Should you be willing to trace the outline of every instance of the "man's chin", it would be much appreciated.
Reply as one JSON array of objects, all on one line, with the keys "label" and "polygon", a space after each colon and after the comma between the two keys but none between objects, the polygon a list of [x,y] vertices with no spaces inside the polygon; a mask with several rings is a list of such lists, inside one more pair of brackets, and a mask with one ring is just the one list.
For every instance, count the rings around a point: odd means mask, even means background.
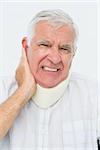
[{"label": "man's chin", "polygon": [[48,83],[50,82],[41,82],[37,81],[37,85],[38,83],[41,87],[46,88],[52,88],[58,85],[60,82],[56,82],[58,83],[54,82],[56,83],[52,82]]}]

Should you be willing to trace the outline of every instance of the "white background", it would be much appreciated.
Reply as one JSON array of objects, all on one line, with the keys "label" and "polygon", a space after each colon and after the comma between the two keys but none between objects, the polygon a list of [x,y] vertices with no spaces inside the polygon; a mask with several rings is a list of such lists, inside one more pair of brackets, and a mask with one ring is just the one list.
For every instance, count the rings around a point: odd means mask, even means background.
[{"label": "white background", "polygon": [[[78,47],[76,55],[73,62],[72,68],[74,72],[77,72],[87,76],[91,78],[96,78],[97,80],[97,73],[99,76],[99,69],[97,60],[99,52],[97,51],[98,47],[97,40],[97,32],[98,34],[97,26],[98,22],[97,21],[97,2],[92,0],[92,1],[68,2],[61,1],[55,2],[51,0],[51,2],[24,2],[26,1],[22,2],[1,1],[0,4],[0,57],[1,55],[0,62],[0,75],[6,76],[14,74],[17,66],[18,65],[21,54],[21,39],[26,35],[26,31],[28,23],[36,13],[42,10],[53,9],[62,9],[72,17],[74,21],[77,25],[79,29],[79,35],[77,47]],[[98,73],[97,71],[98,68]]]}]

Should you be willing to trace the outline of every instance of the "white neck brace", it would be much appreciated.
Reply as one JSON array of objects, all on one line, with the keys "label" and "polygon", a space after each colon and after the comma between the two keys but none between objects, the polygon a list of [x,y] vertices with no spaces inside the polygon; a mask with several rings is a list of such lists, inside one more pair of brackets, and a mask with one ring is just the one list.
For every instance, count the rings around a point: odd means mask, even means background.
[{"label": "white neck brace", "polygon": [[46,109],[52,106],[58,102],[61,98],[63,96],[64,92],[68,85],[70,76],[70,71],[69,74],[67,78],[68,79],[66,79],[59,84],[55,87],[51,88],[45,88],[41,87],[38,83],[37,85],[37,89],[36,93],[32,98],[32,99],[35,104],[36,105],[40,108]]}]

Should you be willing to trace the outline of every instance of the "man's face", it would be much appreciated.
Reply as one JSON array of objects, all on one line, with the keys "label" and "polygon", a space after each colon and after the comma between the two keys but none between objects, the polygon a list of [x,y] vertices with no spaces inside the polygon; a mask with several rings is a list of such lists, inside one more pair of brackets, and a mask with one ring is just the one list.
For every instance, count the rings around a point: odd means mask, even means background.
[{"label": "man's face", "polygon": [[65,79],[67,78],[70,67],[72,61],[73,55],[73,50],[74,34],[71,27],[65,25],[59,28],[55,28],[52,24],[51,26],[47,21],[40,21],[36,26],[35,34],[31,41],[30,45],[27,50],[27,57],[31,71],[37,83],[43,87],[49,88],[53,87],[57,85]]}]

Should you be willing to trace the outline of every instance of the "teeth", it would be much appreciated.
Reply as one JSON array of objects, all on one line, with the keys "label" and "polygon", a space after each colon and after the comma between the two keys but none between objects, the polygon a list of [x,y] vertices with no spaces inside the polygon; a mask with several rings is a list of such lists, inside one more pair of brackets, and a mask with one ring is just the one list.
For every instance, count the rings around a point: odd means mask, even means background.
[{"label": "teeth", "polygon": [[58,69],[46,67],[43,67],[44,70],[49,71],[56,72]]}]

